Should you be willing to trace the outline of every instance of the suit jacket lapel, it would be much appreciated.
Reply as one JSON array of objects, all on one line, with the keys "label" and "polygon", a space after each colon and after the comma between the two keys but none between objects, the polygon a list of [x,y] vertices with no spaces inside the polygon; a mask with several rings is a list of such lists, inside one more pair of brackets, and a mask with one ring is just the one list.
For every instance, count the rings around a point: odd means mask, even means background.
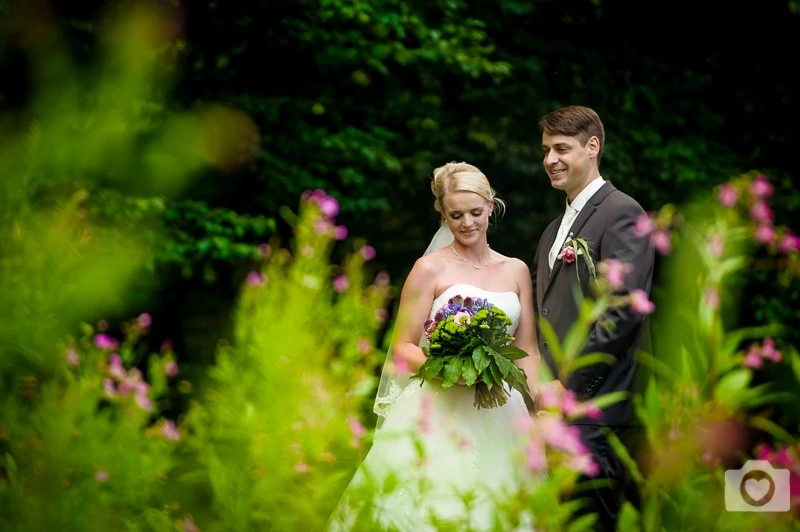
[{"label": "suit jacket lapel", "polygon": [[[616,189],[610,182],[606,182],[587,202],[581,210],[571,226],[565,241],[573,237],[577,237],[581,229],[597,209],[597,207],[607,195]],[[542,292],[542,299],[547,291],[551,285],[553,280],[561,268],[563,261],[557,259],[550,274],[547,278],[547,282]],[[555,239],[555,234],[549,239],[550,245],[548,248],[548,253]],[[559,217],[555,233],[564,214]]]},{"label": "suit jacket lapel", "polygon": [[536,292],[538,300],[539,308],[541,308],[545,292],[549,282],[550,273],[549,260],[549,253],[555,240],[563,215],[563,214],[552,222],[542,235],[542,241],[547,245],[540,248],[540,256],[538,261],[537,274],[536,280],[537,280]]}]

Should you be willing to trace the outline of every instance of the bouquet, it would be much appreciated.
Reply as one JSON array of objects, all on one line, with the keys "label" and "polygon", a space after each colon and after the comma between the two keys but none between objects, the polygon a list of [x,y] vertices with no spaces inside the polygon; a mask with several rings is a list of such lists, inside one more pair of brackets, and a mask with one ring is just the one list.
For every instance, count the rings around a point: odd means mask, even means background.
[{"label": "bouquet", "polygon": [[485,299],[458,296],[451,298],[432,318],[425,321],[425,333],[428,343],[422,348],[428,359],[411,378],[426,380],[442,378],[442,388],[450,388],[460,379],[468,386],[475,386],[474,406],[478,408],[491,408],[504,405],[510,395],[504,383],[520,392],[530,405],[530,400],[525,374],[513,361],[527,356],[526,352],[511,344],[515,338],[507,332],[513,321],[505,312]]}]

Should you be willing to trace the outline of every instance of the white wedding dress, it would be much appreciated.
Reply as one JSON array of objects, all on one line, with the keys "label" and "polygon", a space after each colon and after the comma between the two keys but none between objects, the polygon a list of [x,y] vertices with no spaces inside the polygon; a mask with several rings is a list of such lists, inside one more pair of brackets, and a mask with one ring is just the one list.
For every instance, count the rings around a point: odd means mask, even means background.
[{"label": "white wedding dress", "polygon": [[[505,406],[479,410],[473,405],[475,389],[459,385],[446,390],[433,383],[412,380],[392,403],[380,428],[376,431],[373,445],[349,485],[328,523],[328,531],[389,530],[408,531],[449,529],[456,530],[511,530],[499,520],[507,503],[526,475],[519,426],[520,419],[529,415],[522,396],[514,389]],[[457,295],[485,298],[505,311],[513,321],[511,333],[516,330],[521,310],[519,298],[515,292],[490,292],[468,284],[457,284],[448,288],[433,302],[430,317],[450,298]],[[525,524],[517,530],[531,530],[530,524]]]}]

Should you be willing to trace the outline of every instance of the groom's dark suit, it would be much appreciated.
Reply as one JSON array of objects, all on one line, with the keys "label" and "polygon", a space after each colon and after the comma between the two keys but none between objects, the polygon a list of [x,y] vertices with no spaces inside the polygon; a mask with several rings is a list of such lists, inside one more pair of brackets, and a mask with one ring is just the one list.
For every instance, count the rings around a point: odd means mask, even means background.
[{"label": "groom's dark suit", "polygon": [[[633,232],[636,221],[645,212],[637,201],[606,182],[587,202],[578,214],[571,227],[567,238],[583,238],[590,244],[592,260],[597,264],[605,259],[615,258],[630,264],[632,269],[625,277],[626,290],[641,289],[649,294],[652,282],[654,251],[647,236],[638,236]],[[649,335],[644,316],[623,308],[606,312],[606,326],[595,325],[581,353],[606,353],[614,356],[615,364],[596,364],[575,370],[563,384],[582,400],[617,391],[633,392],[640,377],[634,357],[637,349],[649,347]],[[579,286],[584,296],[591,296],[589,270],[582,255],[578,255],[575,261],[569,264],[557,258],[551,271],[547,259],[561,223],[562,215],[551,222],[540,239],[532,268],[535,310],[538,319],[547,319],[562,342],[578,317],[578,305],[575,299],[575,286]],[[600,476],[622,481],[624,474],[621,464],[611,451],[602,430],[607,426],[625,440],[635,420],[631,400],[626,400],[605,408],[601,420],[581,419],[575,421],[600,467]],[[597,489],[593,494],[591,511],[599,512],[601,521],[612,522],[618,510],[618,494]],[[556,377],[560,374],[547,341],[539,330],[538,339],[539,352]]]}]

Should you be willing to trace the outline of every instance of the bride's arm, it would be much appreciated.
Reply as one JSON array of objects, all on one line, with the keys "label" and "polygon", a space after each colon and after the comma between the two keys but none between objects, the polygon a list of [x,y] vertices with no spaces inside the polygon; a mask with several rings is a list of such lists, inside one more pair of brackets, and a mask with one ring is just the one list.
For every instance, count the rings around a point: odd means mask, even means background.
[{"label": "bride's arm", "polygon": [[528,266],[522,261],[518,259],[515,275],[519,289],[519,296],[521,307],[521,313],[515,337],[514,345],[526,352],[529,356],[516,360],[515,362],[525,373],[532,400],[536,397],[540,384],[538,380],[538,368],[540,361],[540,355],[538,350],[533,305],[533,294],[531,277]]},{"label": "bride's arm", "polygon": [[428,316],[433,302],[436,283],[436,258],[427,256],[418,259],[408,276],[402,288],[392,348],[391,352],[395,362],[404,362],[410,372],[416,373],[427,357],[421,349],[419,343],[423,333],[424,323]]}]

